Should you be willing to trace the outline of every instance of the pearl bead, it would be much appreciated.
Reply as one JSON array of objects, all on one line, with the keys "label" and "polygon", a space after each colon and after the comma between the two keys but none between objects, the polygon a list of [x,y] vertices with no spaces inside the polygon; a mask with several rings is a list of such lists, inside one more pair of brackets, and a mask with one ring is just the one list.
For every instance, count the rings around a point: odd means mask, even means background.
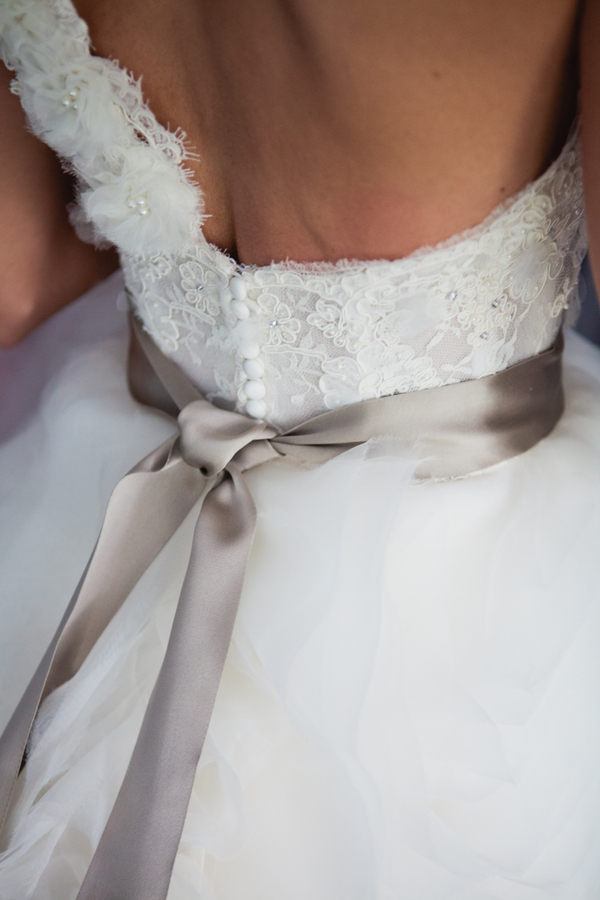
[{"label": "pearl bead", "polygon": [[247,296],[247,289],[244,280],[239,276],[234,276],[230,282],[230,289],[234,299],[241,301],[245,300]]},{"label": "pearl bead", "polygon": [[243,386],[243,391],[248,400],[260,400],[265,396],[266,390],[264,385],[261,381],[255,380],[248,380]]},{"label": "pearl bead", "polygon": [[262,400],[252,399],[246,403],[246,411],[251,418],[259,419],[263,419],[267,410],[265,403]]},{"label": "pearl bead", "polygon": [[259,356],[260,352],[260,348],[258,343],[254,341],[248,341],[241,345],[240,351],[242,356],[247,360],[254,360]]},{"label": "pearl bead", "polygon": [[486,340],[489,338],[489,334],[488,332],[484,332],[480,334],[481,339]]},{"label": "pearl bead", "polygon": [[76,101],[78,97],[79,93],[79,88],[77,87],[69,90],[67,97],[61,101],[63,106],[77,110],[78,107]]},{"label": "pearl bead", "polygon": [[252,379],[260,379],[264,374],[264,365],[261,359],[246,359],[243,364],[243,369],[247,376]]},{"label": "pearl bead", "polygon": [[129,201],[127,204],[128,208],[132,209],[137,211],[139,215],[146,216],[150,211],[147,201],[145,197],[139,197]]},{"label": "pearl bead", "polygon": [[234,314],[238,319],[242,320],[248,318],[250,314],[249,308],[244,302],[240,300],[234,299],[231,303],[231,308]]}]

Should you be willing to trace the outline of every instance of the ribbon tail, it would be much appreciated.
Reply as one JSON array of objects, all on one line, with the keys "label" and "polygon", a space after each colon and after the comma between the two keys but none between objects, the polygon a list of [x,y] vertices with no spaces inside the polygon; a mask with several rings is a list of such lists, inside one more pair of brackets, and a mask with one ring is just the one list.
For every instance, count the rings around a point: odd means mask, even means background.
[{"label": "ribbon tail", "polygon": [[148,456],[117,484],[110,499],[101,532],[86,569],[46,652],[0,739],[0,831],[6,821],[15,785],[24,757],[29,738],[40,704],[50,692],[71,678],[78,670],[94,644],[142,575],[178,527],[201,494],[206,482],[201,473],[187,465],[173,450],[177,439],[172,438]]},{"label": "ribbon tail", "polygon": [[192,552],[165,655],[123,783],[77,900],[165,900],[167,893],[198,765],[232,635],[256,523],[256,507],[238,468],[229,466],[222,481],[206,495],[195,531]]}]

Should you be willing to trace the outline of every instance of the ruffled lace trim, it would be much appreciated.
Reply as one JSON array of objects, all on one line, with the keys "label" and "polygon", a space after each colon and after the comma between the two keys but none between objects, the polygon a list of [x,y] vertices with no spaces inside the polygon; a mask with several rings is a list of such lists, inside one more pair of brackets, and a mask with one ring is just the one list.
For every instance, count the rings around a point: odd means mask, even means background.
[{"label": "ruffled lace trim", "polygon": [[[180,255],[142,254],[124,259],[127,284],[148,331],[161,348],[191,376],[209,399],[247,411],[249,392],[261,398],[257,410],[277,427],[289,427],[326,409],[400,392],[418,390],[489,375],[546,349],[554,341],[565,311],[575,301],[579,269],[586,247],[580,151],[575,133],[553,165],[515,198],[495,210],[482,224],[444,243],[399,260],[307,265],[289,262],[237,268],[231,259],[206,243]],[[230,286],[233,280],[246,308],[233,301]]]}]

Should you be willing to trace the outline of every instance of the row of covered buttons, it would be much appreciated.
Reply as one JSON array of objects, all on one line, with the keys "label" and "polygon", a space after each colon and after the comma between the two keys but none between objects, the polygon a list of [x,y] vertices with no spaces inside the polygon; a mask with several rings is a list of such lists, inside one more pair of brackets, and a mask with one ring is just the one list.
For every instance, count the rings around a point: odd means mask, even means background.
[{"label": "row of covered buttons", "polygon": [[[241,390],[245,400],[245,410],[250,417],[261,420],[266,416],[267,408],[263,400],[266,391],[262,378],[264,374],[264,365],[260,357],[260,347],[257,341],[249,340],[242,343],[240,350],[243,361],[243,370],[248,379],[243,385]],[[231,310],[239,320],[246,320],[250,315],[250,309],[247,302],[247,291],[245,283],[241,276],[236,275],[232,277],[228,287],[231,295],[230,304]]]}]

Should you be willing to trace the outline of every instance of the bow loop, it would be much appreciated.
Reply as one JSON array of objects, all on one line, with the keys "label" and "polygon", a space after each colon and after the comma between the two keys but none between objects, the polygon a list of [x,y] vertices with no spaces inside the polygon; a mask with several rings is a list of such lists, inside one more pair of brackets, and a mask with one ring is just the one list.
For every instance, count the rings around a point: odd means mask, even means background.
[{"label": "bow loop", "polygon": [[200,470],[206,477],[211,477],[223,471],[240,450],[255,441],[267,441],[277,433],[263,423],[255,422],[242,415],[215,407],[203,398],[187,404],[180,413],[178,419],[181,454],[187,464]]}]

